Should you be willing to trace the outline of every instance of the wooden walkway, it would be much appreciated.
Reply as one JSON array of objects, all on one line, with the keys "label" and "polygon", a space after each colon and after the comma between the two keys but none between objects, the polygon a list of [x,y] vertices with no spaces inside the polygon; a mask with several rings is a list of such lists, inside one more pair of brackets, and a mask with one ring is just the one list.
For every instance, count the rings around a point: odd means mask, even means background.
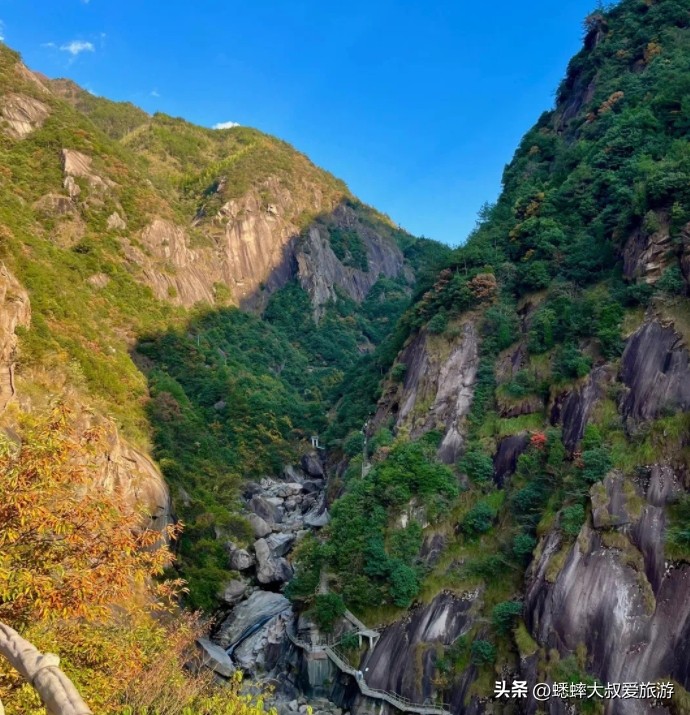
[{"label": "wooden walkway", "polygon": [[[451,715],[450,711],[440,706],[436,706],[417,704],[402,696],[392,692],[371,688],[359,675],[359,671],[348,662],[343,654],[338,651],[335,643],[308,643],[299,639],[289,626],[287,633],[291,642],[298,647],[310,653],[325,653],[330,660],[341,670],[354,678],[362,694],[369,698],[385,701],[400,711],[408,713],[415,713],[419,715]],[[358,622],[352,625],[361,625],[363,629],[360,635],[368,638],[370,633],[375,633],[378,638],[378,632],[367,628],[351,614],[349,615]],[[353,622],[346,614],[347,621]]]}]

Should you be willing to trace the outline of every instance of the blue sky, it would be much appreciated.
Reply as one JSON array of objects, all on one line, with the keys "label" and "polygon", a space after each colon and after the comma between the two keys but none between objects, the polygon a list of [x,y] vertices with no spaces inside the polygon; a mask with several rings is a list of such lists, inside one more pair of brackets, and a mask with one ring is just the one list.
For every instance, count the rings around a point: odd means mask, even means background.
[{"label": "blue sky", "polygon": [[496,0],[489,2],[458,0],[352,0],[348,2],[247,0],[238,1],[54,0],[0,0],[1,33],[8,45],[21,52],[27,65],[52,77],[67,76],[97,94],[137,104],[150,112],[161,111],[207,126],[223,122],[237,122],[282,137],[348,183],[353,192],[417,235],[425,235],[457,246],[474,226],[478,208],[498,195],[501,174],[523,134],[552,103],[569,59],[581,46],[583,20],[595,0]]}]

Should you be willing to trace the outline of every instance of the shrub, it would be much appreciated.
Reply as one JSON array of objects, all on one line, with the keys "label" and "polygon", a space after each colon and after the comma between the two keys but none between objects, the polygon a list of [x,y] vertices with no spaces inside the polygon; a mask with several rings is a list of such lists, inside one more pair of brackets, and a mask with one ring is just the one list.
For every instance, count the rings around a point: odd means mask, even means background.
[{"label": "shrub", "polygon": [[579,533],[581,528],[585,521],[586,515],[584,505],[578,504],[565,508],[561,513],[561,528],[564,533],[569,536],[577,536]]},{"label": "shrub", "polygon": [[461,527],[462,531],[470,538],[474,538],[491,530],[496,513],[486,502],[480,501],[466,514],[462,522]]},{"label": "shrub", "polygon": [[398,560],[391,570],[389,579],[390,583],[390,593],[393,603],[397,606],[403,608],[408,608],[419,591],[419,581],[415,570]]},{"label": "shrub", "polygon": [[478,484],[484,484],[492,480],[493,476],[493,462],[491,457],[476,449],[470,449],[459,462],[459,467],[468,477],[472,481]]},{"label": "shrub", "polygon": [[522,533],[513,538],[512,550],[517,560],[523,563],[528,563],[531,558],[534,549],[536,545],[536,539],[528,533]]},{"label": "shrub", "polygon": [[332,632],[335,621],[339,618],[342,617],[346,610],[344,601],[340,595],[335,593],[328,593],[326,594],[320,594],[316,596],[312,610],[314,620],[322,631],[327,632]]},{"label": "shrub", "polygon": [[677,295],[685,295],[687,287],[679,266],[675,264],[666,269],[655,285],[656,289],[670,296]]},{"label": "shrub", "polygon": [[511,601],[507,601],[498,604],[493,608],[491,616],[493,625],[499,634],[506,635],[512,628],[516,622],[518,617],[522,614],[523,606],[522,602]]},{"label": "shrub", "polygon": [[432,334],[441,334],[445,332],[448,326],[448,317],[444,310],[436,314],[428,323],[427,327],[428,331]]},{"label": "shrub", "polygon": [[496,647],[488,641],[480,639],[473,642],[471,650],[471,662],[475,665],[480,666],[493,664],[496,659]]},{"label": "shrub", "polygon": [[593,484],[603,478],[612,467],[612,461],[608,450],[604,446],[583,451],[581,459],[582,466],[581,469],[582,478],[589,484]]},{"label": "shrub", "polygon": [[404,378],[407,371],[407,365],[403,363],[397,363],[391,370],[390,374],[391,378],[396,382],[402,382]]}]

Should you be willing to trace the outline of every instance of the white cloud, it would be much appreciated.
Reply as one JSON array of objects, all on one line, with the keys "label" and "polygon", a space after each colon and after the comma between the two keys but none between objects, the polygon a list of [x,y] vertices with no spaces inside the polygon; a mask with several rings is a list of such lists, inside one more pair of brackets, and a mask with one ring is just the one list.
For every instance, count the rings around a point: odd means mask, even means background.
[{"label": "white cloud", "polygon": [[56,44],[53,42],[47,42],[41,44],[41,47],[54,49],[55,47],[56,49]]},{"label": "white cloud", "polygon": [[223,122],[215,124],[212,128],[215,129],[229,129],[231,128],[240,126],[240,124],[236,122],[230,121],[226,121],[228,122]]},{"label": "white cloud", "polygon": [[94,45],[90,42],[74,40],[70,42],[61,46],[59,50],[69,52],[71,55],[76,56],[85,51],[91,52],[95,51]]},{"label": "white cloud", "polygon": [[150,93],[151,96],[155,98],[159,98],[161,96],[157,89],[153,89]]},{"label": "white cloud", "polygon": [[5,32],[4,23],[1,19],[0,22],[0,41],[5,41],[5,36],[4,38]]}]

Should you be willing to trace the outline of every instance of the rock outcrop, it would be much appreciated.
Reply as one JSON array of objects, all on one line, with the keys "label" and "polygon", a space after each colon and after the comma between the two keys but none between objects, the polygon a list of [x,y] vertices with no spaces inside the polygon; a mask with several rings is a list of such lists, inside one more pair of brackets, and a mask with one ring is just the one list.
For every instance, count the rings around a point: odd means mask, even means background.
[{"label": "rock outcrop", "polygon": [[13,275],[4,265],[0,264],[0,414],[4,410],[9,402],[15,396],[14,372],[17,347],[17,337],[15,332],[17,327],[28,327],[31,316],[30,304],[28,294]]},{"label": "rock outcrop", "polygon": [[381,424],[390,417],[394,417],[396,430],[406,432],[414,439],[433,429],[441,430],[443,435],[438,454],[440,459],[448,464],[456,462],[461,454],[463,443],[463,422],[471,406],[479,361],[479,341],[475,324],[472,319],[468,319],[460,326],[458,338],[447,339],[443,336],[433,336],[424,331],[420,332],[402,352],[398,362],[406,367],[404,379],[400,385],[391,386],[381,402],[374,421],[375,426]]},{"label": "rock outcrop", "polygon": [[248,633],[255,626],[260,623],[265,623],[272,618],[281,614],[289,614],[291,610],[290,602],[280,593],[259,590],[254,592],[244,601],[233,609],[226,619],[220,624],[214,635],[214,641],[226,649],[237,643],[240,637]]},{"label": "rock outcrop", "polygon": [[50,113],[50,109],[45,103],[27,95],[12,93],[4,96],[0,101],[0,115],[3,121],[3,128],[6,134],[15,139],[22,139],[43,125]]},{"label": "rock outcrop", "polygon": [[[317,222],[309,230],[306,236],[298,244],[296,254],[298,278],[303,288],[311,295],[315,310],[315,317],[319,319],[325,305],[330,301],[337,299],[337,288],[358,302],[362,302],[380,275],[393,278],[404,271],[404,256],[395,244],[385,239],[373,229],[362,222],[355,211],[348,204],[339,204],[332,213],[327,225]],[[366,271],[342,264],[332,249],[328,234],[328,224],[341,230],[353,231],[358,235],[366,251],[368,267]]]},{"label": "rock outcrop", "polygon": [[660,227],[655,231],[651,233],[640,227],[630,235],[623,251],[624,275],[629,279],[640,279],[649,284],[654,284],[661,276],[674,259],[674,249],[670,234],[668,217],[664,215],[659,219]]},{"label": "rock outcrop", "polygon": [[621,403],[621,413],[626,419],[645,420],[656,418],[664,411],[690,410],[690,357],[682,339],[672,327],[664,326],[656,319],[646,323],[629,339],[622,357],[620,376],[628,390]]},{"label": "rock outcrop", "polygon": [[[526,597],[527,621],[535,637],[546,649],[554,648],[563,656],[575,653],[578,647],[586,645],[591,671],[603,682],[647,682],[670,676],[686,688],[690,687],[690,666],[685,655],[690,632],[690,601],[685,597],[690,581],[690,565],[670,564],[664,554],[666,519],[665,507],[676,498],[681,488],[678,478],[669,467],[655,465],[640,484],[612,474],[593,488],[594,525],[586,523],[572,546],[564,545],[558,531],[553,531],[543,538],[538,550],[539,556],[531,567]],[[610,712],[615,715],[640,715],[650,712],[648,703],[638,700],[619,700],[612,703]]]},{"label": "rock outcrop", "polygon": [[[473,625],[472,611],[473,601],[472,597],[462,598],[442,592],[429,605],[415,609],[406,620],[396,622],[384,630],[374,649],[366,655],[359,669],[366,672],[366,682],[372,688],[394,692],[416,703],[433,702],[437,694],[433,685],[436,672],[437,646],[451,644]],[[471,677],[459,686],[458,692],[453,692],[453,701],[463,702],[465,689],[471,682]],[[360,696],[356,701],[353,711],[364,712]]]},{"label": "rock outcrop", "polygon": [[[85,179],[91,189],[97,192],[102,192],[114,187],[115,183],[111,180],[103,177],[96,173],[92,166],[93,161],[92,157],[73,149],[62,149],[63,170],[65,177],[65,187],[69,190],[70,186],[74,186],[73,178],[80,178]],[[78,194],[73,187],[69,194],[75,196]]]}]

